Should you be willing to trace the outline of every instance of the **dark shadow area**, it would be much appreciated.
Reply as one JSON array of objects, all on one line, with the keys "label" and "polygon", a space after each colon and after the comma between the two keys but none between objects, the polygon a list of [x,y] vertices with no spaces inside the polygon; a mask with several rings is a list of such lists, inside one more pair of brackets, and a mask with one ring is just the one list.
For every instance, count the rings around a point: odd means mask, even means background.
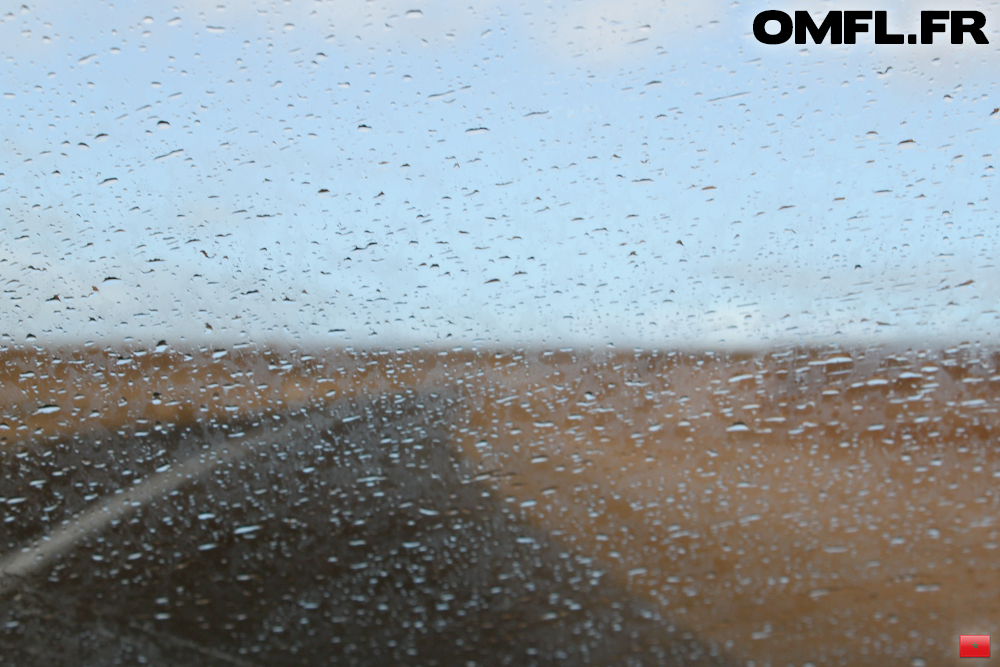
[{"label": "dark shadow area", "polygon": [[57,530],[87,508],[102,507],[122,489],[137,488],[169,468],[184,469],[184,461],[209,461],[199,476],[180,480],[153,500],[107,519],[103,528],[78,537],[73,546],[25,577],[6,577],[0,595],[0,650],[4,665],[336,665],[724,665],[717,648],[703,645],[644,603],[631,598],[604,576],[600,564],[515,521],[512,509],[477,482],[449,446],[451,393],[386,394],[368,403],[351,401],[240,425],[196,426],[169,433],[124,436],[113,433],[62,442],[43,449],[0,452],[0,496],[4,510],[0,546],[5,557]]}]

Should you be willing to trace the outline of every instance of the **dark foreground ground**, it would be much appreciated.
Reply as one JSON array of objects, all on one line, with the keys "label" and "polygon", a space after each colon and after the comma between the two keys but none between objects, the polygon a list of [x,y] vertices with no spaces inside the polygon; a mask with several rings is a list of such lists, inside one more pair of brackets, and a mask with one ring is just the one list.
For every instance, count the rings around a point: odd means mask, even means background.
[{"label": "dark foreground ground", "polygon": [[1000,351],[965,343],[945,350],[809,349],[728,355],[667,351],[479,350],[96,350],[0,349],[0,665],[403,664],[739,665],[743,667],[920,667],[967,664],[958,655],[958,635],[1000,633]]},{"label": "dark foreground ground", "polygon": [[457,400],[446,392],[388,393],[368,403],[351,400],[240,425],[183,427],[126,437],[110,432],[76,436],[44,449],[10,448],[0,451],[0,566],[9,572],[0,579],[0,664],[12,666],[209,665],[722,665],[720,647],[691,636],[652,606],[621,589],[596,561],[516,519],[515,505],[491,492],[449,446],[449,414]]}]

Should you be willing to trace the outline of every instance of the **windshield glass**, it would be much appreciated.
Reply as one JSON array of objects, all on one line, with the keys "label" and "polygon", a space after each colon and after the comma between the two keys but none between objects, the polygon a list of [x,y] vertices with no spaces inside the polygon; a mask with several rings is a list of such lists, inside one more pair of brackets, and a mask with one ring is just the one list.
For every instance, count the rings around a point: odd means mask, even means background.
[{"label": "windshield glass", "polygon": [[[869,29],[850,39],[760,40],[785,29],[779,17],[756,30],[760,11],[820,24],[828,5],[658,1],[435,4],[423,2],[233,2],[177,4],[52,2],[4,9],[0,253],[0,651],[19,664],[506,664],[933,665],[957,658],[959,635],[998,632],[995,568],[998,460],[995,178],[997,105],[991,46],[955,32],[929,8],[891,1],[880,19],[845,11]],[[973,2],[986,38],[996,40],[996,12]],[[916,41],[883,44],[885,30]]]}]

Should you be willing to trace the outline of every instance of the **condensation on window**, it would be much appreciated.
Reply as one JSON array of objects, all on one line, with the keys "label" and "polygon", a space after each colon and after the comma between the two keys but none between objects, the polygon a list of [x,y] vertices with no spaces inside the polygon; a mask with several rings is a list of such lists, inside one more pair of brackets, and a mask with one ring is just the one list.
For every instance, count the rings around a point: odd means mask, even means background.
[{"label": "condensation on window", "polygon": [[[759,44],[752,35],[760,3],[572,2],[438,5],[421,2],[13,4],[0,13],[3,148],[0,177],[0,652],[14,664],[286,665],[299,664],[544,665],[937,665],[956,659],[957,634],[997,634],[998,365],[993,188],[997,107],[987,47],[979,45]],[[920,10],[898,1],[884,7],[900,32],[918,28]],[[811,0],[790,10],[828,11]]]}]

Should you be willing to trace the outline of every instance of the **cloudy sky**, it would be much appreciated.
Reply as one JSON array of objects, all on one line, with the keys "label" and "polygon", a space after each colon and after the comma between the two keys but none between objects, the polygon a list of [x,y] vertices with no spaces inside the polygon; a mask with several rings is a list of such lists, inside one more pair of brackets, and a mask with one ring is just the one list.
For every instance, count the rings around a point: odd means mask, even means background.
[{"label": "cloudy sky", "polygon": [[[752,38],[752,17],[765,8],[828,10],[831,3],[655,2],[253,2],[217,0],[192,3],[91,2],[27,4],[2,16],[0,283],[0,344],[112,343],[351,345],[606,345],[750,347],[813,343],[994,341],[998,323],[995,167],[1000,165],[1000,95],[995,86],[1000,14],[994,6],[966,6],[986,12],[990,45],[877,46],[864,34],[856,45],[761,46]],[[921,3],[887,2],[891,25],[905,32],[916,24]]]}]

